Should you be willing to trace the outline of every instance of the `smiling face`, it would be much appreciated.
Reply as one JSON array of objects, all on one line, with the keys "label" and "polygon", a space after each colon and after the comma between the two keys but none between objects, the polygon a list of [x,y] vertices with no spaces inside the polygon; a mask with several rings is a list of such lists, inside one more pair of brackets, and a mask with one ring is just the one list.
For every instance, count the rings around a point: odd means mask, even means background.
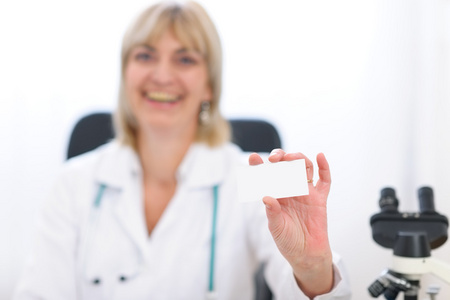
[{"label": "smiling face", "polygon": [[160,130],[177,132],[194,136],[198,125],[198,114],[202,102],[212,100],[212,93],[209,85],[207,65],[203,55],[193,49],[186,48],[174,35],[171,31],[165,31],[155,43],[148,45],[141,45],[133,48],[129,55],[124,73],[125,93],[129,102],[131,110],[138,123],[138,134],[150,130]]},{"label": "smiling face", "polygon": [[[214,24],[203,7],[194,1],[172,2],[162,1],[147,8],[140,14],[127,30],[122,41],[121,56],[121,74],[117,108],[114,114],[114,127],[118,141],[135,148],[142,132],[160,128],[182,128],[183,120],[193,121],[191,126],[196,126],[195,141],[205,143],[211,146],[216,146],[230,140],[231,133],[229,124],[219,111],[219,105],[222,87],[222,52],[220,39]],[[197,127],[197,116],[201,105],[194,106],[189,99],[195,94],[206,101],[210,100],[210,121]],[[190,106],[183,110],[186,115],[175,118],[176,112],[175,107]],[[159,71],[159,67],[165,64],[164,70],[170,75],[171,81],[163,78],[168,75]],[[147,107],[151,103],[162,102],[158,110]],[[147,105],[143,105],[143,97],[148,99]],[[169,40],[176,44],[168,48]],[[138,50],[144,51],[141,55],[137,55]],[[178,99],[179,94],[186,94],[190,97],[184,95]],[[169,109],[171,103],[173,110]]]}]

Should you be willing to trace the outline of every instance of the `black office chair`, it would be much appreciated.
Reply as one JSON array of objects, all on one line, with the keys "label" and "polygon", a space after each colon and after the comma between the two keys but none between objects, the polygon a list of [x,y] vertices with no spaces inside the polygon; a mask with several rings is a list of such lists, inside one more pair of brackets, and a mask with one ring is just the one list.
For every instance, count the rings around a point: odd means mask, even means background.
[{"label": "black office chair", "polygon": [[[114,132],[112,122],[112,117],[110,113],[105,112],[103,113],[92,113],[80,119],[76,124],[70,137],[67,155],[67,159],[94,149],[106,143],[114,138]],[[232,141],[240,147],[243,151],[254,152],[269,152],[273,149],[277,148],[281,148],[281,140],[277,131],[273,125],[265,121],[259,120],[239,119],[229,120],[232,128]],[[263,275],[264,265],[261,265],[255,275],[256,296],[255,300],[268,300],[272,299],[272,294],[266,283]]]}]

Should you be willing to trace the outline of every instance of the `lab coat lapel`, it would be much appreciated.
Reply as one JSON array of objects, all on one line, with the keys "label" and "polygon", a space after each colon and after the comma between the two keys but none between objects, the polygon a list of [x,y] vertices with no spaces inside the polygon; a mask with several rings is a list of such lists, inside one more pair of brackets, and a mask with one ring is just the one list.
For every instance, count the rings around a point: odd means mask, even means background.
[{"label": "lab coat lapel", "polygon": [[117,190],[117,197],[111,199],[112,212],[115,216],[117,221],[131,241],[135,244],[145,261],[145,249],[147,233],[145,227],[143,212],[142,208],[141,169],[138,157],[134,150],[127,146],[121,145],[114,141],[110,151],[106,153],[99,166],[97,177],[100,183],[104,183],[108,188]]},{"label": "lab coat lapel", "polygon": [[121,194],[114,209],[114,213],[118,222],[120,223],[126,234],[136,245],[145,262],[146,260],[146,250],[145,252],[147,235],[142,206],[143,205],[142,201],[141,182],[140,180],[130,180],[123,189]]}]

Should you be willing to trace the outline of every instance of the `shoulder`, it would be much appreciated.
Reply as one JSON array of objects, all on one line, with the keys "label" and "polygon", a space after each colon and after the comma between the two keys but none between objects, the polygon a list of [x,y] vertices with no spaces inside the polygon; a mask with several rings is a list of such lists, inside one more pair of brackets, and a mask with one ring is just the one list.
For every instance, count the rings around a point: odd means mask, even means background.
[{"label": "shoulder", "polygon": [[247,159],[250,153],[242,151],[238,146],[230,142],[228,142],[216,147],[210,148],[206,147],[211,153],[215,153],[215,155],[220,156],[222,160],[226,162],[227,163],[231,163],[231,165],[240,164],[245,164],[247,163]]},{"label": "shoulder", "polygon": [[120,180],[114,177],[119,176],[122,173],[127,173],[133,171],[138,171],[140,167],[136,152],[130,147],[122,144],[115,140],[101,146],[96,149],[69,159],[62,167],[60,177],[74,179],[78,178],[82,181],[86,182],[86,180],[94,180],[100,182],[117,181]]},{"label": "shoulder", "polygon": [[47,207],[63,206],[68,207],[75,211],[80,207],[85,207],[85,205],[89,205],[98,191],[100,184],[119,189],[123,187],[123,182],[129,182],[123,179],[136,168],[129,162],[137,160],[134,150],[117,142],[113,141],[94,150],[72,158],[65,162],[54,180],[46,206]]},{"label": "shoulder", "polygon": [[121,144],[118,141],[114,140],[107,143],[95,149],[79,155],[69,159],[65,165],[66,168],[77,168],[91,164],[95,164],[95,162],[99,162],[102,158],[113,155],[120,155],[120,153],[126,151],[127,147]]},{"label": "shoulder", "polygon": [[235,165],[243,162],[242,153],[237,146],[227,143],[215,147],[211,147],[203,143],[194,143],[191,146],[182,161],[177,171],[177,179],[190,187],[204,187],[217,185],[225,180],[230,176],[230,173]]},{"label": "shoulder", "polygon": [[226,143],[216,149],[217,151],[221,152],[224,158],[224,159],[229,160],[235,163],[244,163],[245,159],[248,155],[248,153],[244,152],[236,145],[232,143]]},{"label": "shoulder", "polygon": [[220,170],[227,172],[227,173],[234,169],[237,166],[244,165],[248,165],[248,159],[249,153],[242,151],[239,147],[232,143],[225,143],[217,147],[209,147],[205,145],[201,146],[202,148],[197,152],[202,153],[201,157],[205,158],[205,161],[209,161],[210,165],[215,167],[217,173]]}]

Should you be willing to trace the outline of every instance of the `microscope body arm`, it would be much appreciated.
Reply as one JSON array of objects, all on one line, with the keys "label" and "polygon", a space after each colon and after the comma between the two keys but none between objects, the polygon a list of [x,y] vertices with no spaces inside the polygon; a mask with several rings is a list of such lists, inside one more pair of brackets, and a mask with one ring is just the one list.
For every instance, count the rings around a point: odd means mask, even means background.
[{"label": "microscope body arm", "polygon": [[446,282],[450,284],[450,264],[441,261],[432,257],[414,258],[394,256],[393,261],[393,265],[392,270],[398,273],[405,275],[410,275],[414,276],[429,273],[431,273],[437,276]]}]

